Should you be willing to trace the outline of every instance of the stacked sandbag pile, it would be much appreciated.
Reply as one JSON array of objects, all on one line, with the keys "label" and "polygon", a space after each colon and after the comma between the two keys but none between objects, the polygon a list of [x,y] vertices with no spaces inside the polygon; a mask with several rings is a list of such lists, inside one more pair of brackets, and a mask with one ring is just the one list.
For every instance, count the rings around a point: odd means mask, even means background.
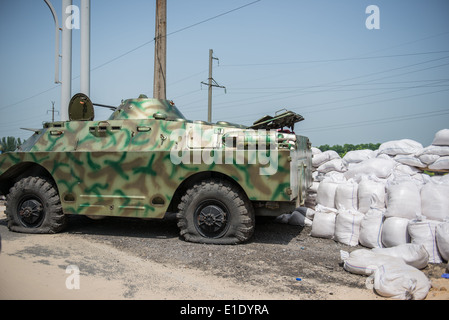
[{"label": "stacked sandbag pile", "polygon": [[[378,150],[358,150],[349,152],[342,158],[334,151],[323,151],[313,148],[313,175],[314,183],[312,192],[313,198],[306,206],[314,210],[311,235],[317,237],[329,238],[350,246],[362,245],[368,248],[389,248],[411,243],[421,245],[429,252],[429,263],[439,263],[448,259],[441,253],[449,251],[448,245],[449,227],[444,228],[445,223],[449,224],[449,175],[437,175],[432,177],[424,173],[422,169],[449,170],[449,162],[445,162],[449,155],[449,129],[443,129],[436,134],[431,146],[425,148],[418,142],[408,139],[392,141],[381,144]],[[438,230],[442,239],[438,241]]]}]

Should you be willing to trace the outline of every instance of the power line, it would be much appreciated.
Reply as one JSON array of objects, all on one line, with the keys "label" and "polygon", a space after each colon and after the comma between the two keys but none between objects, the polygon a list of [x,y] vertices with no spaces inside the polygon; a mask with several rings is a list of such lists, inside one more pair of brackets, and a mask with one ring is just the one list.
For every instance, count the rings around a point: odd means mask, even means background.
[{"label": "power line", "polygon": [[[353,107],[364,106],[370,104],[380,103],[387,102],[404,99],[433,94],[442,92],[446,92],[449,91],[449,89],[442,89],[438,90],[429,92],[419,93],[412,95],[401,96],[401,97],[390,98],[368,102],[361,103],[350,105],[324,109],[311,111],[307,112],[310,114],[311,113],[329,111],[344,109]],[[248,119],[258,114],[247,114],[245,115],[240,115],[237,117],[241,120],[244,119]],[[234,119],[231,116],[230,120]],[[449,112],[449,109],[445,111]]]},{"label": "power line", "polygon": [[254,4],[261,1],[262,0],[257,0],[252,2],[236,8],[223,13],[217,15],[212,17],[193,24],[186,27],[184,27],[175,31],[171,32],[167,34],[167,38],[169,36],[180,32],[191,28],[204,23],[215,19],[231,13],[239,10]]},{"label": "power line", "polygon": [[432,112],[428,112],[397,116],[393,117],[389,117],[377,119],[372,119],[364,121],[360,121],[347,123],[343,123],[334,125],[328,125],[320,127],[309,128],[301,129],[301,132],[309,132],[333,130],[343,129],[363,126],[384,124],[392,122],[405,121],[416,119],[420,119],[424,118],[433,117],[449,114],[449,110],[445,109],[437,110]]},{"label": "power line", "polygon": [[334,59],[314,60],[293,61],[289,62],[276,62],[258,63],[236,64],[225,64],[221,66],[225,67],[236,67],[259,66],[283,65],[300,64],[320,63],[333,62],[351,61],[362,60],[369,60],[376,59],[393,58],[411,56],[423,55],[443,53],[448,53],[449,50],[444,50],[440,51],[433,51],[427,52],[411,53],[391,55],[374,56],[366,57],[341,58]]},{"label": "power line", "polygon": [[[239,10],[240,10],[263,0],[257,0],[241,6],[222,13],[212,17],[190,25],[179,29],[174,31],[167,34],[167,37],[202,24],[218,18]],[[154,42],[154,39],[148,41],[109,60],[91,69],[90,71],[94,71],[99,69],[109,64],[146,46]],[[0,110],[2,110],[29,100],[47,92],[61,86],[59,85],[42,91],[29,97],[14,103],[0,107]],[[79,77],[77,76],[71,79],[73,80]]]},{"label": "power line", "polygon": [[[247,98],[235,101],[231,103],[233,104],[250,100],[252,101],[246,104],[256,104],[262,101],[264,102],[290,98],[301,96],[312,93],[327,92],[333,90],[321,89],[316,91],[310,92],[304,92],[304,89],[319,89],[325,86],[336,84],[344,82],[368,77],[380,74],[385,73],[416,66],[427,63],[449,58],[449,56],[445,56],[440,58],[428,60],[421,62],[385,70],[358,76],[334,81],[319,85],[313,85],[303,88],[303,89],[293,90],[287,92],[283,92],[283,94],[292,93],[293,95],[286,96],[279,98],[274,98],[268,100],[264,98],[280,95],[276,93],[272,93],[259,97],[258,96],[259,100],[254,100],[254,98]],[[424,71],[443,66],[448,65],[449,63],[423,68],[418,70],[414,70],[399,74],[387,76],[361,82],[362,84],[366,84],[371,82],[404,75],[412,73]],[[218,103],[215,105],[224,107],[229,105],[231,102],[226,103]]]}]

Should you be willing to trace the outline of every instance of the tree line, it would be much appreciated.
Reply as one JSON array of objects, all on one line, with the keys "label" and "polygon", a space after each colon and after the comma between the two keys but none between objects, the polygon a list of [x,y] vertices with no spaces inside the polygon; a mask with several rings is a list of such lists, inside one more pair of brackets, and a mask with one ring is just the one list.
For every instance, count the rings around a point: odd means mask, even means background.
[{"label": "tree line", "polygon": [[330,146],[327,144],[316,147],[319,149],[323,152],[325,151],[332,150],[336,151],[340,156],[340,157],[344,157],[345,154],[350,151],[357,150],[362,150],[367,149],[372,150],[376,150],[380,147],[381,143],[373,144],[375,143],[366,143],[364,144],[355,144],[357,145],[352,144],[336,145]]},{"label": "tree line", "polygon": [[0,143],[0,147],[1,145],[0,151],[5,152],[10,152],[15,151],[17,147],[21,145],[24,142],[19,138],[12,137],[8,136],[10,137],[5,137],[1,138]]}]

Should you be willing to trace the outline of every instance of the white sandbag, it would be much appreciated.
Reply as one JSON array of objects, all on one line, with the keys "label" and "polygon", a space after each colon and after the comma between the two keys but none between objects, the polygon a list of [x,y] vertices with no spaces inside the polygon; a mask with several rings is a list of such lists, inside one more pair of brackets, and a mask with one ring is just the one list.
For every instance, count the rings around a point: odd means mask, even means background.
[{"label": "white sandbag", "polygon": [[423,148],[423,149],[418,155],[419,158],[422,155],[429,155],[448,156],[449,154],[449,146],[440,146],[430,145],[430,146]]},{"label": "white sandbag", "polygon": [[374,289],[376,293],[384,297],[402,300],[421,300],[425,299],[431,287],[431,282],[423,272],[415,268],[404,263],[386,263],[379,267],[379,269],[375,271],[373,278],[374,278]]},{"label": "white sandbag", "polygon": [[385,209],[385,198],[386,194],[385,183],[376,177],[374,176],[364,176],[360,181],[358,187],[358,210],[363,213],[365,213],[371,208]]},{"label": "white sandbag", "polygon": [[370,248],[382,248],[382,241],[381,239],[383,222],[385,218],[384,215],[385,210],[374,208],[372,208],[366,212],[360,224],[359,243],[363,246]]},{"label": "white sandbag", "polygon": [[365,150],[355,150],[347,152],[345,156],[342,158],[344,163],[347,165],[351,163],[358,163],[363,161],[374,157],[374,151],[367,149],[363,149]]},{"label": "white sandbag", "polygon": [[378,158],[371,158],[354,165],[343,174],[348,180],[352,178],[359,179],[360,181],[361,176],[368,175],[374,175],[379,178],[384,179],[389,177],[393,171],[394,167],[398,164],[394,160],[390,159]]},{"label": "white sandbag", "polygon": [[404,263],[402,259],[395,257],[387,255],[376,253],[371,250],[367,249],[358,249],[349,253],[346,251],[340,250],[340,256],[343,262],[343,268],[347,271],[354,274],[365,275],[371,275],[382,265],[388,263]]},{"label": "white sandbag", "polygon": [[423,245],[429,254],[429,263],[435,263],[437,264],[442,262],[442,259],[439,253],[436,241],[436,226],[442,222],[427,219],[422,216],[409,222],[408,227],[408,234],[410,235],[411,243],[421,245]]},{"label": "white sandbag", "polygon": [[335,223],[337,212],[335,209],[325,207],[318,205],[315,212],[314,218],[312,224],[311,232],[311,236],[316,237],[331,239],[334,237],[335,227]]},{"label": "white sandbag", "polygon": [[345,165],[342,160],[343,159],[333,159],[331,160],[326,162],[320,165],[316,170],[319,172],[323,173],[327,173],[332,171],[341,172],[345,172],[347,169]]},{"label": "white sandbag", "polygon": [[445,261],[449,261],[449,222],[445,222],[440,224],[439,224],[436,229],[436,240],[439,252],[441,256]]},{"label": "white sandbag", "polygon": [[337,186],[335,194],[335,208],[338,210],[351,210],[358,211],[358,183],[351,179],[341,183]]},{"label": "white sandbag", "polygon": [[327,150],[327,151],[319,153],[313,155],[312,160],[312,166],[317,168],[318,167],[324,163],[334,159],[338,159],[341,158],[337,152],[333,150]]},{"label": "white sandbag", "polygon": [[401,140],[397,140],[386,142],[381,144],[378,149],[380,154],[396,155],[400,154],[402,155],[411,154],[416,154],[422,151],[423,147],[421,143],[408,139],[403,139]]},{"label": "white sandbag", "polygon": [[338,178],[332,177],[323,180],[320,184],[317,191],[317,203],[325,207],[334,208],[335,208],[335,198],[336,190],[338,186],[342,181],[341,182]]},{"label": "white sandbag", "polygon": [[449,219],[449,184],[437,183],[433,181],[425,184],[421,189],[421,206],[422,214],[428,219],[440,221],[444,221],[445,219]]},{"label": "white sandbag", "polygon": [[422,172],[420,168],[414,167],[407,165],[403,165],[405,164],[398,163],[398,164],[394,169],[392,175],[390,176],[390,180],[392,176],[396,177],[397,176],[411,176]]},{"label": "white sandbag", "polygon": [[351,246],[357,246],[359,241],[360,225],[364,215],[360,212],[348,210],[339,210],[336,217],[335,226],[335,230],[334,239],[339,242]]},{"label": "white sandbag", "polygon": [[320,183],[316,181],[313,181],[311,186],[308,190],[308,191],[313,192],[315,192],[315,194],[318,190],[318,186],[319,188]]},{"label": "white sandbag", "polygon": [[387,206],[386,217],[400,217],[409,219],[413,219],[421,214],[421,201],[420,190],[416,183],[409,179],[407,180],[394,181],[388,185],[387,190]]},{"label": "white sandbag", "polygon": [[434,170],[449,170],[449,156],[442,156],[434,162],[428,166],[429,169]]},{"label": "white sandbag", "polygon": [[312,154],[313,156],[317,154],[323,153],[322,152],[319,148],[313,147],[311,148]]},{"label": "white sandbag", "polygon": [[449,184],[449,174],[446,174],[446,175],[439,177],[439,182],[445,184]]},{"label": "white sandbag", "polygon": [[402,164],[414,167],[421,168],[425,168],[427,165],[421,162],[421,160],[413,155],[396,155],[393,159],[398,162]]},{"label": "white sandbag", "polygon": [[449,146],[449,129],[443,129],[439,131],[435,134],[435,135],[432,145],[443,146]]},{"label": "white sandbag", "polygon": [[406,243],[410,243],[410,237],[408,233],[407,226],[408,228],[409,219],[398,217],[387,217],[384,221],[382,228],[382,243],[384,247],[392,247]]},{"label": "white sandbag", "polygon": [[387,255],[402,259],[405,263],[419,269],[425,268],[428,264],[429,259],[429,255],[427,251],[423,245],[408,243],[388,248],[373,248],[372,251],[379,254]]},{"label": "white sandbag", "polygon": [[440,156],[439,155],[431,154],[423,154],[418,157],[421,162],[427,165],[431,164],[440,158]]}]

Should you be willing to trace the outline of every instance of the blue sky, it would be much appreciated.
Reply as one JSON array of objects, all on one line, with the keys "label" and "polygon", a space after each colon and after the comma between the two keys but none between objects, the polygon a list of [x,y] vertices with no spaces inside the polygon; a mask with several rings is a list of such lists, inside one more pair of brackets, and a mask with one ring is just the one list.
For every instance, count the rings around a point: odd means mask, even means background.
[{"label": "blue sky", "polygon": [[[449,127],[449,1],[445,0],[259,0],[168,0],[167,98],[172,99],[187,118],[194,120],[207,120],[207,87],[200,84],[208,78],[208,51],[212,48],[220,63],[215,62],[213,78],[221,85],[226,86],[227,91],[216,88],[213,94],[213,121],[231,121],[248,125],[267,114],[272,114],[281,109],[291,109],[307,119],[296,126],[296,133],[308,136],[314,146],[353,143],[375,143],[408,138],[429,146],[438,130]],[[44,0],[0,0],[0,136],[29,137],[32,133],[19,128],[40,128],[43,122],[51,120],[51,101],[59,111],[61,87],[54,83],[54,21]],[[152,96],[153,76],[155,0],[91,0],[91,99],[96,103],[118,105],[122,99],[133,98],[142,93]],[[80,89],[79,30],[73,30],[73,67],[72,96]],[[368,30],[364,22],[369,16],[365,11],[369,5],[377,5],[380,11],[380,29]],[[96,120],[109,117],[109,109],[96,109]],[[61,0],[51,0],[61,21]],[[80,5],[80,0],[73,0],[74,5]]]}]

